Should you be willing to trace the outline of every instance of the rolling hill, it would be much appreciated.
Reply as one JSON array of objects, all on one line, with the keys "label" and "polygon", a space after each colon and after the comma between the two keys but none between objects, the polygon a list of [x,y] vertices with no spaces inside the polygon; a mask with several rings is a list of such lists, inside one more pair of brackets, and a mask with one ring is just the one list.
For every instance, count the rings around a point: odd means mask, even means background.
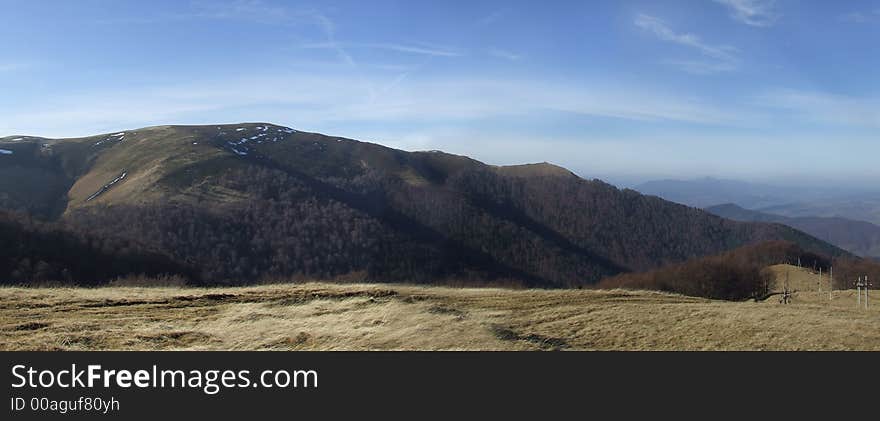
[{"label": "rolling hill", "polygon": [[745,209],[734,204],[726,204],[707,208],[707,211],[722,217],[742,221],[780,223],[802,231],[858,255],[866,257],[880,257],[880,226],[862,221],[857,221],[839,217],[789,217]]},{"label": "rolling hill", "polygon": [[358,281],[436,283],[484,283],[552,287],[588,286],[607,276],[630,271],[642,271],[767,240],[788,240],[817,253],[840,256],[846,252],[801,232],[781,225],[732,221],[631,190],[620,190],[599,180],[584,180],[562,168],[547,163],[504,167],[491,166],[469,158],[440,152],[405,152],[370,143],[296,130],[266,123],[201,126],[159,126],[73,139],[50,139],[22,136],[0,139],[0,180],[0,207],[34,215],[98,237],[120,239],[148,250],[161,252],[179,265],[198,269],[192,282],[241,283],[279,279],[328,279]]}]

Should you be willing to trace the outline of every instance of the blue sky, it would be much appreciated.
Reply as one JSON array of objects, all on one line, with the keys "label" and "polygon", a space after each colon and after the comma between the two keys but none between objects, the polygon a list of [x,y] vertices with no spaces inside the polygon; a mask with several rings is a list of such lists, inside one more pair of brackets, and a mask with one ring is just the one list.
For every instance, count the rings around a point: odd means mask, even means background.
[{"label": "blue sky", "polygon": [[200,1],[0,1],[0,135],[26,134],[59,137],[78,136],[160,124],[202,124],[265,121],[412,150],[439,149],[497,164],[548,161],[563,165],[586,177],[601,177],[623,185],[647,179],[710,176],[780,183],[873,184],[880,176],[880,46],[880,1],[712,0],[668,1],[335,1],[303,2],[262,0]]}]

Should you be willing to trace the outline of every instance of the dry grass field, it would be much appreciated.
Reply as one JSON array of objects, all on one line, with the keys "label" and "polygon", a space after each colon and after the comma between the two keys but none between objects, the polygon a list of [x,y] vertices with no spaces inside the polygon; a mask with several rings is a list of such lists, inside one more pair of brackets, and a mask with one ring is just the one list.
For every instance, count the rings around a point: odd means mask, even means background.
[{"label": "dry grass field", "polygon": [[[203,289],[177,288],[0,288],[0,349],[5,350],[531,350],[880,350],[880,330],[874,328],[880,321],[880,302],[867,310],[856,308],[854,290],[836,291],[832,300],[824,293],[799,290],[791,305],[781,305],[775,295],[764,302],[724,302],[655,292],[614,290],[516,290],[380,285],[305,284]],[[797,268],[778,267],[774,270],[796,272],[805,285],[809,285],[811,274]]]}]

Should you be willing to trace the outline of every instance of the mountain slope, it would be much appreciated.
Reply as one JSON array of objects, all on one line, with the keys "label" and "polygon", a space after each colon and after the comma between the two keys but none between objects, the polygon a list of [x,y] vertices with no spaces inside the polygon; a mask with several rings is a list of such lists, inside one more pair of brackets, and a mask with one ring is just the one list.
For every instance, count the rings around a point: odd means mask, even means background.
[{"label": "mountain slope", "polygon": [[[263,279],[302,277],[380,281],[517,283],[533,286],[561,287],[591,284],[606,276],[634,270],[645,270],[766,240],[789,240],[815,252],[837,255],[845,252],[786,226],[729,221],[705,212],[595,181],[586,181],[550,163],[497,168],[466,157],[437,152],[405,152],[370,143],[300,131],[264,123],[211,126],[161,126],[75,139],[46,139],[0,140],[0,148],[16,149],[12,154],[0,155],[0,162],[21,171],[42,171],[60,180],[54,189],[33,185],[48,216],[99,236],[137,241],[172,256],[180,264],[201,269],[198,277],[204,282],[246,282]],[[8,190],[9,203],[25,202]],[[22,159],[27,146],[35,159]]]},{"label": "mountain slope", "polygon": [[734,204],[726,204],[708,208],[705,210],[718,216],[741,221],[780,223],[802,231],[856,254],[867,257],[880,257],[880,226],[866,222],[837,217],[788,217],[744,209]]},{"label": "mountain slope", "polygon": [[102,284],[117,278],[132,275],[156,276],[168,274],[186,277],[190,275],[191,270],[160,253],[151,251],[134,241],[121,240],[117,238],[100,238],[51,223],[44,223],[16,214],[0,211],[0,280],[0,285],[54,282],[75,283],[82,285],[93,285]]}]

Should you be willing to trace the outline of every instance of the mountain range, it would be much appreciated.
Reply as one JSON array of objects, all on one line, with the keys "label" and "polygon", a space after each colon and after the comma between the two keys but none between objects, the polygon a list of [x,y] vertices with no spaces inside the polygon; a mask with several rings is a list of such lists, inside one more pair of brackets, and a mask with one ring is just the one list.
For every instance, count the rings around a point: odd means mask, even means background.
[{"label": "mountain range", "polygon": [[704,208],[732,203],[747,209],[764,213],[792,217],[832,217],[869,222],[875,225],[880,225],[880,192],[866,189],[837,187],[824,187],[807,184],[799,186],[780,186],[734,180],[706,177],[688,180],[662,180],[650,181],[637,185],[634,189],[645,194],[654,195],[678,203],[700,208]]},{"label": "mountain range", "polygon": [[880,226],[862,221],[857,221],[839,217],[789,217],[745,209],[734,204],[725,204],[706,208],[708,212],[727,218],[742,221],[778,223],[792,227],[814,236],[858,255],[866,257],[880,257]]},{"label": "mountain range", "polygon": [[880,226],[880,194],[865,194],[863,195],[846,195],[838,197],[823,198],[811,201],[800,201],[778,205],[764,207],[756,209],[762,212],[791,217],[810,217],[843,218],[858,221],[865,221]]},{"label": "mountain range", "polygon": [[[608,276],[652,269],[769,240],[787,240],[815,253],[838,257],[849,253],[805,233],[780,224],[734,221],[700,210],[579,176],[549,163],[508,166],[488,165],[467,157],[440,152],[406,152],[371,143],[301,131],[265,122],[201,126],[158,126],[79,138],[57,139],[17,135],[0,139],[0,209],[42,221],[79,239],[106,254],[120,251],[165,259],[162,267],[179,267],[192,283],[247,283],[280,279],[324,279],[385,282],[510,284],[544,287],[589,286]],[[57,259],[45,261],[20,250],[0,268],[17,268],[18,281],[58,278],[67,267]],[[24,231],[43,232],[43,227]]]}]

